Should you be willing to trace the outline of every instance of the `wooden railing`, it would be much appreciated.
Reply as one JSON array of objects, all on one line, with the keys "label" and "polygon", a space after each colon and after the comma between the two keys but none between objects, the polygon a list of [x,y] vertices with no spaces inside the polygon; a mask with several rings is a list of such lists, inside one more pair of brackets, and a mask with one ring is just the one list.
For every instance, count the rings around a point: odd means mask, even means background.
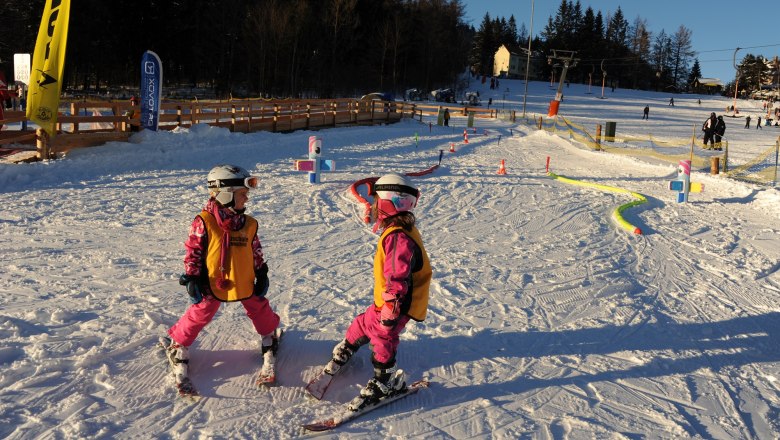
[{"label": "wooden railing", "polygon": [[[187,102],[181,101],[162,101],[158,129],[167,130],[199,124],[226,127],[232,131],[245,133],[259,131],[285,132],[297,130],[350,125],[396,122],[403,118],[420,118],[424,115],[437,115],[441,106],[416,103],[374,100],[364,101],[353,99],[313,100],[255,100],[244,100]],[[50,146],[53,152],[64,152],[74,148],[98,145],[111,141],[126,141],[135,127],[140,125],[139,119],[125,116],[131,108],[129,102],[78,102],[69,103],[69,113],[57,116],[57,133]],[[25,129],[0,131],[0,147],[12,145],[33,149],[36,141],[35,132],[26,127],[27,119],[22,111],[7,111],[0,124],[22,123]],[[452,115],[467,115],[470,111],[475,111],[475,117],[495,117],[494,111],[480,108],[453,106],[449,108]]]}]

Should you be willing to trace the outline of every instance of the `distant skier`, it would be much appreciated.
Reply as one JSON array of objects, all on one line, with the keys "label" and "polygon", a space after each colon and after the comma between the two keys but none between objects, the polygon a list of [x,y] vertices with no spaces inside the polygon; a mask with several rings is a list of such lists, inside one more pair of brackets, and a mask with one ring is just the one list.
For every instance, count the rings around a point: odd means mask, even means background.
[{"label": "distant skier", "polygon": [[671,99],[670,97],[669,106],[674,106],[674,98],[672,97]]},{"label": "distant skier", "polygon": [[756,128],[762,130],[761,122],[762,120],[760,116],[758,116],[757,120],[757,124]]},{"label": "distant skier", "polygon": [[372,189],[374,198],[371,209],[371,217],[375,222],[374,230],[382,229],[374,258],[373,277],[373,301],[366,311],[357,316],[347,330],[344,339],[334,347],[332,359],[325,368],[326,374],[333,375],[343,366],[362,345],[370,344],[373,353],[371,359],[374,369],[374,376],[349,404],[350,410],[357,411],[401,390],[406,387],[404,371],[397,368],[396,357],[400,334],[410,320],[422,321],[426,318],[432,269],[412,212],[417,203],[419,192],[406,177],[398,174],[388,174],[378,179]]},{"label": "distant skier", "polygon": [[647,106],[644,108],[643,115],[643,120],[649,120],[649,106]]},{"label": "distant skier", "polygon": [[746,118],[746,123],[744,128],[750,128],[750,122],[751,118],[750,115],[747,115]]}]

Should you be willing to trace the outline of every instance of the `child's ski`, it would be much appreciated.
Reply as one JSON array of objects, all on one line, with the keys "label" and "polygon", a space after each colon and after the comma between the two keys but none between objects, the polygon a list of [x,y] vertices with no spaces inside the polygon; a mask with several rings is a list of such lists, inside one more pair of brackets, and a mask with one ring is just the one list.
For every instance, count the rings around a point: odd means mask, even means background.
[{"label": "child's ski", "polygon": [[179,397],[195,400],[199,398],[199,394],[188,375],[188,359],[182,362],[175,358],[175,352],[167,348],[171,343],[171,339],[167,337],[160,337],[159,341],[157,345],[167,360],[169,367],[174,378],[177,391]]},{"label": "child's ski", "polygon": [[274,385],[276,380],[276,371],[275,366],[278,349],[283,333],[282,328],[277,328],[274,333],[274,345],[271,350],[273,355],[267,357],[263,354],[263,364],[256,378],[256,385],[259,387]]},{"label": "child's ski", "polygon": [[310,395],[318,400],[321,400],[329,387],[333,379],[334,375],[326,372],[326,368],[323,368],[316,377],[309,382],[305,388],[306,392]]},{"label": "child's ski", "polygon": [[333,429],[347,422],[373,410],[415,393],[420,390],[429,386],[429,381],[421,380],[408,385],[404,390],[390,396],[382,399],[375,403],[364,407],[356,411],[351,411],[345,406],[335,415],[327,419],[306,424],[303,425],[303,428],[310,431],[325,431]]}]

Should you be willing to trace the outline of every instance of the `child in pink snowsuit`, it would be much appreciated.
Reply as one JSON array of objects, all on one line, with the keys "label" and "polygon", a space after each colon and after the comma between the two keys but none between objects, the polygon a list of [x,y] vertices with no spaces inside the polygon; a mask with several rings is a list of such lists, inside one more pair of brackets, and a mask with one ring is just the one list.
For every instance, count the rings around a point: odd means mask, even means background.
[{"label": "child in pink snowsuit", "polygon": [[333,374],[344,365],[358,348],[368,342],[372,348],[372,363],[374,367],[374,376],[356,399],[350,403],[350,409],[355,410],[404,388],[406,384],[403,371],[396,366],[396,353],[399,343],[399,336],[411,318],[420,322],[426,318],[432,269],[419,232],[415,225],[415,217],[411,211],[416,205],[420,193],[405,176],[390,174],[379,178],[373,187],[374,201],[372,207],[372,217],[376,220],[375,231],[382,230],[374,259],[374,278],[373,301],[366,311],[355,318],[346,333],[346,338],[333,349],[333,358],[325,369],[328,374]]},{"label": "child in pink snowsuit", "polygon": [[185,286],[192,303],[181,318],[168,331],[171,341],[170,350],[177,350],[176,359],[188,360],[188,347],[193,343],[200,332],[213,318],[223,302],[239,301],[244,308],[257,333],[262,336],[262,349],[266,363],[273,363],[277,344],[274,334],[280,320],[265,297],[268,289],[268,267],[264,259],[261,243],[257,235],[258,223],[254,218],[244,213],[249,189],[256,187],[258,179],[252,176],[243,168],[230,165],[221,165],[212,169],[207,178],[211,197],[199,215],[193,220],[185,246],[185,272],[180,279],[180,284]]}]

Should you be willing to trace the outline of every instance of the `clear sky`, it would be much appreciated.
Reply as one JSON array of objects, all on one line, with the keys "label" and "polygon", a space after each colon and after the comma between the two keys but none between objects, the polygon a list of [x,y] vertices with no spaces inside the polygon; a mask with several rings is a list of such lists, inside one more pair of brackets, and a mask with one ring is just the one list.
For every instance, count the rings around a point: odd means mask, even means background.
[{"label": "clear sky", "polygon": [[[668,35],[674,34],[681,24],[692,31],[693,48],[700,63],[703,76],[719,78],[725,84],[734,79],[735,73],[733,62],[735,49],[741,47],[736,56],[738,62],[748,53],[769,58],[780,55],[780,7],[776,1],[739,2],[718,0],[654,0],[649,2],[636,0],[580,0],[583,11],[589,6],[596,12],[600,11],[605,19],[619,7],[630,25],[638,17],[643,18],[654,37],[663,29]],[[531,0],[460,0],[465,6],[465,19],[478,29],[486,12],[491,18],[515,16],[518,27],[524,23],[527,30],[531,27]],[[534,0],[533,33],[537,36],[547,23],[549,17],[555,16],[562,0]]]}]

